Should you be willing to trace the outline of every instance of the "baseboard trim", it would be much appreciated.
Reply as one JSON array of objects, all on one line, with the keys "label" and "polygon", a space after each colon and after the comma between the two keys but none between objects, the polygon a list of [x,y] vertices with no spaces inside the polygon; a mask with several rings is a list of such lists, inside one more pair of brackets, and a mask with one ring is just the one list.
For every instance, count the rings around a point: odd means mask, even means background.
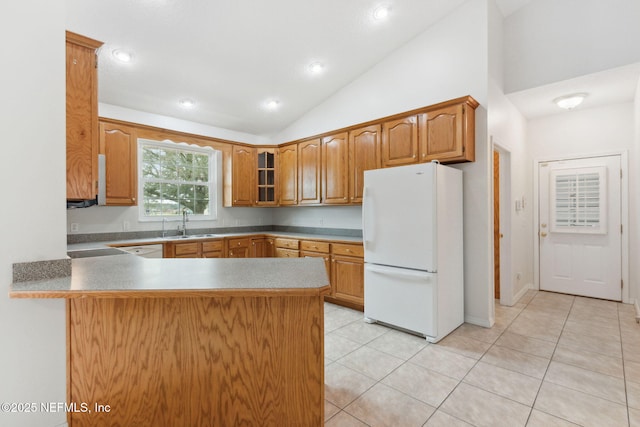
[{"label": "baseboard trim", "polygon": [[513,303],[514,305],[519,302],[519,301],[529,290],[533,289],[533,284],[529,283],[528,283],[514,296]]},{"label": "baseboard trim", "polygon": [[467,316],[465,315],[464,319],[465,323],[468,323],[488,328],[491,328],[495,322],[495,320],[493,317],[489,319],[479,318],[472,316]]}]

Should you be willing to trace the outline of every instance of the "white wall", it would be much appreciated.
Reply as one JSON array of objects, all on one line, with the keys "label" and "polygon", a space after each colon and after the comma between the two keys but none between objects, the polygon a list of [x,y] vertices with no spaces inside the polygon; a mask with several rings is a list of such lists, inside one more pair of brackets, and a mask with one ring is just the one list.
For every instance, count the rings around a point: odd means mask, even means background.
[{"label": "white wall", "polygon": [[[501,273],[508,273],[501,276],[501,303],[512,305],[533,283],[532,202],[532,170],[526,142],[526,120],[506,97],[503,92],[504,77],[503,70],[503,51],[504,41],[503,18],[494,1],[490,0],[489,5],[489,94],[488,127],[492,142],[504,151],[508,152],[509,170],[507,174],[501,173],[502,182],[509,178],[508,186],[509,194],[500,197],[509,201],[508,206],[501,206],[501,229],[506,237],[502,242],[501,263]],[[525,199],[525,210],[515,211],[515,199]]]},{"label": "white wall", "polygon": [[[276,143],[285,142],[396,113],[470,94],[482,104],[476,111],[476,162],[455,166],[465,172],[464,184],[465,280],[465,314],[467,321],[488,326],[493,322],[492,272],[490,221],[489,149],[487,139],[487,54],[487,0],[472,0],[465,3],[449,15],[389,56],[273,138]],[[304,216],[298,221],[307,221],[306,213],[300,213]],[[297,220],[288,215],[290,221]]]},{"label": "white wall", "polygon": [[361,206],[323,206],[321,207],[282,207],[274,210],[273,221],[273,225],[331,228],[353,229],[362,230]]},{"label": "white wall", "polygon": [[[506,150],[510,153],[510,204],[508,208],[509,216],[501,220],[509,222],[509,235],[504,236],[510,239],[510,270],[511,276],[502,278],[501,294],[501,301],[505,297],[505,303],[510,304],[516,302],[517,297],[533,285],[533,239],[532,235],[533,209],[532,179],[533,173],[527,145],[527,123],[525,119],[494,83],[490,85],[489,132],[493,139],[493,143]],[[525,208],[520,211],[515,211],[515,199],[525,199]],[[505,286],[507,281],[512,282],[510,295],[504,295],[506,290]]]},{"label": "white wall", "polygon": [[636,258],[631,258],[630,268],[631,298],[640,299],[640,263],[636,262],[640,248],[640,198],[638,194],[638,189],[640,189],[640,78],[635,93],[634,107],[635,129],[635,161],[630,158],[630,168],[634,169],[635,173],[635,180],[630,182],[630,195],[632,195],[630,202],[630,238],[631,242],[636,242]]},{"label": "white wall", "polygon": [[[0,171],[3,192],[0,221],[3,225],[2,240],[0,247],[0,327],[3,343],[0,349],[0,402],[66,402],[65,310],[63,300],[9,299],[7,295],[12,281],[12,264],[18,262],[57,259],[66,257],[65,216],[65,64],[64,3],[45,0],[25,0],[4,5],[0,14],[0,38],[5,41],[0,49],[5,62],[2,70],[0,113],[3,125],[2,164]],[[52,426],[65,424],[65,413],[49,414],[39,412],[34,414],[15,414],[0,412],[0,426]]]},{"label": "white wall", "polygon": [[636,0],[537,0],[531,2],[505,19],[505,93],[510,93],[626,65],[640,61],[640,2]]},{"label": "white wall", "polygon": [[[88,208],[67,210],[67,234],[101,233],[114,232],[161,230],[163,224],[159,221],[150,222],[138,221],[139,215],[138,207],[95,206]],[[217,204],[217,221],[203,221],[191,219],[187,225],[187,229],[197,229],[242,226],[263,225],[269,225],[273,223],[273,216],[274,210],[269,208],[249,208],[235,207],[231,208],[222,206],[222,156],[218,154],[217,171],[218,184],[217,189],[218,193]],[[175,222],[168,222],[167,229],[176,230],[177,225],[182,223],[177,218]],[[78,231],[71,233],[71,223],[78,225]]]},{"label": "white wall", "polygon": [[628,151],[629,177],[629,209],[630,227],[629,256],[631,267],[631,277],[630,296],[635,299],[638,295],[638,272],[636,260],[640,259],[640,241],[638,237],[638,187],[632,184],[638,183],[639,166],[639,152],[635,126],[634,103],[623,103],[588,109],[579,109],[541,118],[530,120],[527,127],[527,140],[532,159],[536,160],[572,157],[582,157],[586,155],[608,153],[616,151]]},{"label": "white wall", "polygon": [[105,103],[99,103],[99,113],[100,117],[115,119],[140,124],[198,135],[258,145],[263,145],[271,143],[269,138],[252,134],[225,129],[176,118],[140,111]]}]

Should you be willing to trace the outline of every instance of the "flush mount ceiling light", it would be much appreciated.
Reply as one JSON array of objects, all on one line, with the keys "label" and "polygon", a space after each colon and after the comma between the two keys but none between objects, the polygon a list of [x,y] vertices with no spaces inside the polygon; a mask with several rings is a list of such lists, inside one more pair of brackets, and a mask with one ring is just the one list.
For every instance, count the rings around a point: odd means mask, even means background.
[{"label": "flush mount ceiling light", "polygon": [[376,21],[382,21],[386,20],[389,16],[391,9],[390,7],[385,5],[381,5],[374,9],[373,14],[373,19]]},{"label": "flush mount ceiling light", "polygon": [[324,65],[320,62],[313,62],[308,66],[308,70],[311,74],[316,75],[321,74],[324,70]]},{"label": "flush mount ceiling light", "polygon": [[559,108],[568,109],[572,109],[576,107],[581,104],[586,97],[588,93],[577,93],[558,97],[552,101],[557,104]]},{"label": "flush mount ceiling light", "polygon": [[119,61],[124,63],[128,63],[132,61],[133,55],[129,52],[125,50],[121,49],[116,49],[112,51],[112,53],[113,57]]},{"label": "flush mount ceiling light", "polygon": [[273,99],[265,102],[265,108],[269,110],[274,110],[278,109],[280,105],[280,101],[276,100],[277,99]]},{"label": "flush mount ceiling light", "polygon": [[182,99],[179,101],[179,105],[183,108],[187,109],[191,109],[195,107],[195,101],[191,100],[193,99],[184,98],[186,99]]}]

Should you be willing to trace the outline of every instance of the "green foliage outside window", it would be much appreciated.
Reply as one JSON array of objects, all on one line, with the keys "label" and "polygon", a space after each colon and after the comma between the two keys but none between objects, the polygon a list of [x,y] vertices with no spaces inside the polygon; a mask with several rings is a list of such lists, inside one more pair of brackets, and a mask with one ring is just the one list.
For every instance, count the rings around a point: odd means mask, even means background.
[{"label": "green foliage outside window", "polygon": [[193,150],[178,148],[171,148],[155,144],[141,144],[142,159],[141,172],[141,183],[143,187],[144,216],[150,217],[159,216],[166,217],[182,215],[182,211],[186,208],[187,212],[194,215],[210,215],[210,164],[212,160],[212,154]]}]

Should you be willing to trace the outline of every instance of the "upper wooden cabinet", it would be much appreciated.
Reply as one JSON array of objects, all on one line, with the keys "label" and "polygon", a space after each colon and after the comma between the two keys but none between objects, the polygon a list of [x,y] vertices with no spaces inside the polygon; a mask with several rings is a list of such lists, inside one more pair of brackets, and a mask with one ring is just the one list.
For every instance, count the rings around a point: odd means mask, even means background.
[{"label": "upper wooden cabinet", "polygon": [[252,206],[255,201],[255,195],[256,189],[255,185],[256,163],[256,149],[250,147],[234,145],[232,153],[232,206]]},{"label": "upper wooden cabinet", "polygon": [[277,196],[278,182],[277,166],[278,162],[278,148],[257,148],[257,154],[256,193],[256,205],[263,206],[275,206],[278,202]]},{"label": "upper wooden cabinet", "polygon": [[103,43],[68,31],[66,31],[66,144],[67,200],[84,200],[95,199],[97,194],[98,168],[98,120],[97,97],[97,60],[96,51]]},{"label": "upper wooden cabinet", "polygon": [[436,160],[445,163],[475,161],[475,109],[478,103],[466,102],[432,110],[420,115],[419,131],[420,139],[420,161],[425,162]]},{"label": "upper wooden cabinet", "polygon": [[321,183],[320,179],[321,163],[321,139],[317,138],[311,140],[305,141],[298,144],[298,204],[319,204],[321,200]]},{"label": "upper wooden cabinet", "polygon": [[381,168],[380,145],[381,125],[373,125],[353,130],[349,132],[349,169],[348,173],[349,179],[349,197],[351,203],[362,203],[364,184],[364,171],[368,170]]},{"label": "upper wooden cabinet", "polygon": [[100,122],[99,153],[105,155],[106,199],[106,205],[125,206],[136,205],[137,189],[137,138],[135,128],[122,125]]},{"label": "upper wooden cabinet", "polygon": [[418,153],[419,149],[418,136],[418,115],[412,115],[407,117],[386,121],[382,125],[382,166],[386,167],[412,164],[418,162]]},{"label": "upper wooden cabinet", "polygon": [[[475,110],[479,105],[472,97],[466,96],[406,112],[281,145],[277,148],[263,148],[258,150],[257,173],[236,166],[241,148],[248,159],[251,155],[247,148],[233,145],[233,175],[226,168],[225,179],[233,178],[233,185],[225,185],[225,201],[233,186],[233,206],[341,205],[362,203],[364,184],[364,172],[367,170],[413,164],[435,160],[445,164],[475,161]],[[254,182],[249,191],[249,179]]]},{"label": "upper wooden cabinet", "polygon": [[322,203],[329,204],[345,204],[349,203],[349,183],[348,179],[349,169],[349,155],[348,136],[347,131],[339,134],[325,137],[322,140]]},{"label": "upper wooden cabinet", "polygon": [[279,148],[279,174],[278,172],[280,193],[279,202],[280,205],[296,205],[298,202],[298,181],[297,177],[298,169],[298,148],[297,144],[290,144]]}]

